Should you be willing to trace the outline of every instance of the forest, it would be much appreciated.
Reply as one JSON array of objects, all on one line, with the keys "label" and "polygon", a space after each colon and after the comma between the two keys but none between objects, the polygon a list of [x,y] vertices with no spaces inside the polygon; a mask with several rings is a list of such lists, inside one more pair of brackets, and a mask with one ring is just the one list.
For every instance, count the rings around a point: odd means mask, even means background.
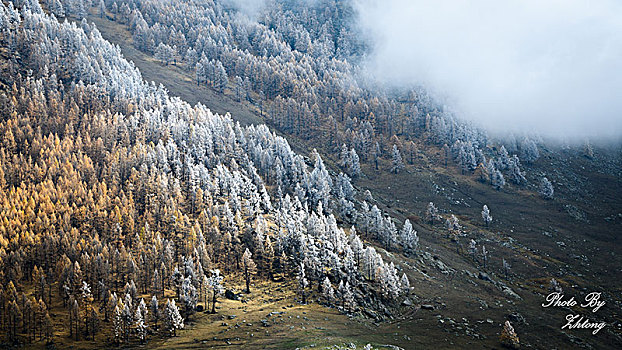
[{"label": "forest", "polygon": [[[299,280],[302,300],[313,283],[333,291],[333,283],[344,308],[357,307],[352,288],[373,289],[373,297],[390,300],[408,291],[408,279],[389,264],[385,264],[372,246],[364,246],[355,230],[338,226],[334,212],[350,222],[355,212],[352,186],[346,174],[330,177],[318,153],[309,167],[302,157],[292,152],[287,142],[264,127],[241,127],[226,116],[213,115],[205,106],[191,107],[158,87],[143,82],[139,72],[120,56],[118,49],[103,40],[97,29],[66,22],[62,24],[44,14],[39,6],[23,12],[10,6],[3,6],[3,47],[14,48],[18,54],[8,61],[4,76],[8,91],[2,95],[3,124],[2,171],[3,176],[2,235],[3,320],[9,340],[29,342],[44,338],[49,340],[54,332],[47,305],[61,304],[68,311],[71,337],[93,337],[104,328],[111,328],[116,342],[128,342],[130,333],[144,342],[147,325],[162,323],[161,331],[173,334],[195,310],[199,300],[207,300],[213,307],[224,290],[222,274],[244,274],[248,280],[257,273],[264,278],[295,274]],[[369,225],[386,225],[394,241],[398,230],[374,206]],[[410,228],[402,236],[414,250],[416,235]],[[270,197],[265,186],[270,186],[275,194]],[[26,286],[33,291],[29,297],[24,292]]]},{"label": "forest", "polygon": [[[558,264],[554,258],[530,258],[548,254],[496,235],[516,229],[508,211],[521,212],[477,200],[461,213],[459,194],[448,194],[451,185],[465,184],[467,201],[482,193],[494,203],[535,201],[552,212],[568,213],[583,225],[577,190],[571,189],[571,175],[544,168],[542,156],[554,163],[563,152],[572,152],[581,161],[602,160],[604,187],[619,185],[619,160],[585,142],[581,147],[554,149],[536,135],[518,134],[502,139],[488,136],[486,130],[457,117],[451,109],[435,99],[421,85],[397,90],[361,76],[361,62],[371,48],[356,30],[352,1],[266,1],[260,13],[244,13],[233,1],[99,0],[19,0],[0,3],[0,261],[0,346],[87,348],[98,345],[169,347],[167,341],[205,323],[205,313],[224,324],[228,310],[222,304],[284,286],[289,304],[317,304],[340,317],[387,324],[410,317],[414,303],[418,310],[439,309],[419,288],[439,289],[459,272],[466,279],[475,267],[475,280],[493,283],[486,293],[499,293],[511,305],[548,291],[560,291],[574,284],[563,275],[546,273],[539,281],[523,281],[540,264]],[[131,34],[131,46],[161,70],[180,69],[197,89],[206,88],[254,113],[263,123],[240,123],[235,115],[214,113],[208,101],[189,104],[160,82],[147,81],[135,63],[126,59],[119,44],[110,42],[94,21],[103,21]],[[386,198],[398,197],[383,186],[422,180],[430,173],[440,174],[429,194],[409,195],[419,209]],[[487,340],[518,349],[517,318],[504,316]],[[620,325],[599,342],[620,342]],[[616,200],[602,214],[616,216],[620,200]],[[399,346],[415,347],[411,341],[407,332]],[[544,345],[528,338],[537,349]],[[615,311],[609,319],[620,320]],[[604,225],[603,232],[616,230]]]}]

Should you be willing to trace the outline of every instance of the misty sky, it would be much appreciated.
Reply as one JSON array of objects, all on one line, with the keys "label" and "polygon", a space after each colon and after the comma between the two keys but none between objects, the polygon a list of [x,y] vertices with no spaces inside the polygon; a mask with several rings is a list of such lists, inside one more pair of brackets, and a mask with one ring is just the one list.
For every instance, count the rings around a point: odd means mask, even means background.
[{"label": "misty sky", "polygon": [[620,137],[622,133],[622,2],[611,1],[479,0],[470,1],[448,0],[443,1],[405,0],[356,0],[361,30],[373,40],[373,50],[367,61],[368,72],[382,81],[395,84],[423,83],[432,90],[448,97],[461,116],[472,119],[494,131],[520,130],[537,132],[545,136],[582,137]]}]

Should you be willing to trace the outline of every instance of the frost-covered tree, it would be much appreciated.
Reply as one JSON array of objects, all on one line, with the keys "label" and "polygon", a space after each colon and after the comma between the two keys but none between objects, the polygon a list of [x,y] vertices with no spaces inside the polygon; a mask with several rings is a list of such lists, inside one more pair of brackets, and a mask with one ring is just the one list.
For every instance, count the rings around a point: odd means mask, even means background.
[{"label": "frost-covered tree", "polygon": [[392,163],[391,172],[395,173],[396,174],[398,173],[405,168],[401,154],[399,150],[395,144],[394,143],[392,150]]},{"label": "frost-covered tree", "polygon": [[400,287],[404,295],[408,295],[410,292],[410,283],[408,278],[404,272],[403,274],[400,281]]},{"label": "frost-covered tree", "polygon": [[379,274],[378,278],[383,294],[387,299],[391,300],[395,300],[399,295],[401,291],[400,288],[400,281],[397,274],[397,271],[392,261],[390,264],[383,263],[379,264]]},{"label": "frost-covered tree", "polygon": [[470,144],[467,148],[463,145],[459,148],[458,158],[458,162],[461,168],[462,174],[468,173],[476,168],[477,164],[476,157],[472,146]]},{"label": "frost-covered tree", "polygon": [[519,185],[526,183],[527,181],[525,177],[524,172],[521,171],[520,166],[520,162],[519,158],[514,154],[509,160],[508,165],[508,175],[511,181],[516,184]]},{"label": "frost-covered tree", "polygon": [[381,222],[383,223],[378,228],[378,237],[380,241],[384,243],[386,251],[387,250],[393,249],[397,240],[397,236],[398,234],[397,229],[393,221],[387,215]]},{"label": "frost-covered tree", "polygon": [[457,217],[453,214],[448,218],[447,218],[445,223],[445,227],[449,233],[456,235],[462,234],[461,233],[462,228]]},{"label": "frost-covered tree", "polygon": [[228,82],[228,77],[226,69],[220,61],[216,61],[215,66],[214,84],[214,88],[220,92],[222,93],[226,87]]},{"label": "frost-covered tree", "polygon": [[375,169],[378,170],[378,161],[380,158],[382,153],[379,145],[377,141],[376,141],[374,145],[372,153],[375,166]]},{"label": "frost-covered tree", "polygon": [[65,15],[65,10],[63,5],[61,1],[59,0],[50,0],[48,3],[48,7],[51,12],[57,17],[64,17]]},{"label": "frost-covered tree", "polygon": [[305,304],[306,302],[307,293],[306,290],[309,285],[309,283],[306,277],[305,267],[304,263],[300,263],[297,277],[298,285],[298,290],[300,294],[302,303]]},{"label": "frost-covered tree", "polygon": [[153,296],[150,303],[150,309],[151,319],[154,325],[154,328],[157,332],[158,326],[158,322],[160,318],[161,312],[160,312],[157,298],[154,294]]},{"label": "frost-covered tree", "polygon": [[535,142],[528,138],[524,138],[521,143],[520,147],[521,153],[521,158],[525,160],[528,163],[532,163],[536,161],[540,156],[538,148]]},{"label": "frost-covered tree", "polygon": [[482,247],[482,259],[484,267],[485,268],[487,267],[488,257],[489,259],[489,254],[484,245]]},{"label": "frost-covered tree", "polygon": [[552,278],[550,281],[549,286],[549,290],[556,291],[554,292],[562,293],[563,291],[562,287],[556,279]]},{"label": "frost-covered tree", "polygon": [[594,151],[592,146],[588,139],[584,144],[583,151],[584,156],[589,159],[593,159],[594,157]]},{"label": "frost-covered tree", "polygon": [[129,337],[134,319],[134,315],[132,313],[132,305],[129,299],[129,294],[126,294],[126,296],[121,313],[122,325],[125,343],[129,341]]},{"label": "frost-covered tree", "polygon": [[142,317],[145,322],[147,321],[147,317],[149,312],[145,302],[143,298],[141,298],[140,301],[137,306],[135,311],[141,314]]},{"label": "frost-covered tree", "polygon": [[165,64],[166,65],[170,64],[173,61],[175,54],[174,50],[170,46],[166,44],[161,42],[156,48],[155,53],[155,58],[159,60]]},{"label": "frost-covered tree", "polygon": [[469,251],[472,256],[473,260],[477,261],[477,245],[475,240],[473,239],[471,239],[469,243]]},{"label": "frost-covered tree", "polygon": [[177,336],[176,335],[177,330],[184,328],[184,324],[183,319],[176,305],[174,300],[168,299],[166,305],[165,304],[163,323],[164,329],[168,332],[173,336]]},{"label": "frost-covered tree", "polygon": [[493,219],[491,215],[490,214],[489,207],[488,209],[487,205],[484,205],[481,214],[485,224],[487,225],[485,226],[489,226]]},{"label": "frost-covered tree", "polygon": [[349,154],[348,148],[347,147],[345,143],[343,144],[342,144],[339,156],[339,165],[344,168],[345,168],[348,162]]},{"label": "frost-covered tree", "polygon": [[220,269],[214,269],[210,271],[210,276],[208,279],[208,284],[212,292],[212,308],[211,313],[215,313],[215,308],[217,300],[218,295],[222,294],[224,290],[222,283],[224,278],[220,274]]},{"label": "frost-covered tree", "polygon": [[349,312],[355,304],[354,294],[350,285],[346,280],[345,284],[342,279],[338,286],[337,291],[337,295],[341,302],[341,307],[344,311]]},{"label": "frost-covered tree", "polygon": [[240,76],[235,76],[234,83],[234,89],[236,101],[240,101],[246,97],[244,81]]},{"label": "frost-covered tree", "polygon": [[305,186],[309,195],[310,204],[314,207],[318,205],[320,201],[327,209],[330,205],[330,194],[333,183],[327,169],[318,152],[314,149],[312,152],[312,156],[315,160],[314,168],[309,177],[309,181]]},{"label": "frost-covered tree", "polygon": [[350,237],[350,246],[354,255],[354,259],[355,259],[357,265],[360,265],[360,259],[362,255],[364,248],[363,244],[361,240],[357,234],[355,228],[353,227],[351,228]]},{"label": "frost-covered tree", "polygon": [[123,305],[118,303],[115,307],[113,314],[113,332],[115,343],[119,344],[123,341],[124,337],[123,322],[122,315]]},{"label": "frost-covered tree", "polygon": [[[136,335],[140,342],[143,343],[145,342],[147,334],[147,329],[148,327],[144,318],[145,314],[142,312],[140,308],[137,308],[135,313],[134,320],[134,327]],[[143,300],[143,304],[144,306],[144,302]]]},{"label": "frost-covered tree", "polygon": [[351,178],[357,178],[361,173],[360,160],[358,155],[355,150],[356,149],[351,149],[348,156],[348,162],[346,166],[346,170],[348,174]]},{"label": "frost-covered tree", "polygon": [[91,289],[89,285],[86,281],[82,281],[82,285],[80,289],[81,295],[81,297],[84,303],[86,304],[92,297]]},{"label": "frost-covered tree", "polygon": [[333,287],[328,277],[325,277],[325,278],[322,284],[322,290],[323,296],[326,301],[329,305],[334,302],[335,296],[334,288]]},{"label": "frost-covered tree", "polygon": [[242,268],[244,275],[246,287],[246,292],[250,294],[250,282],[252,277],[257,271],[257,266],[252,259],[252,255],[249,249],[247,247],[242,257]]},{"label": "frost-covered tree", "polygon": [[511,267],[509,263],[504,259],[502,259],[502,263],[505,276],[506,279],[508,279],[509,273]]},{"label": "frost-covered tree", "polygon": [[510,161],[509,155],[504,145],[503,147],[503,144],[500,148],[497,159],[496,164],[496,168],[500,170],[506,170],[509,164],[509,159]]},{"label": "frost-covered tree", "polygon": [[427,207],[425,215],[426,219],[430,224],[434,224],[434,221],[440,219],[440,217],[438,213],[438,209],[436,207],[433,203],[434,202],[429,202],[428,206]]},{"label": "frost-covered tree", "polygon": [[194,285],[190,276],[183,279],[181,287],[179,300],[182,304],[185,318],[189,318],[190,315],[194,313],[198,299],[197,291]]},{"label": "frost-covered tree", "polygon": [[99,3],[99,7],[98,5],[99,10],[100,18],[103,18],[105,16],[106,8],[105,2],[104,0],[100,0]]},{"label": "frost-covered tree", "polygon": [[405,252],[412,254],[416,252],[418,248],[419,242],[419,238],[416,231],[413,229],[412,225],[408,219],[406,219],[399,236],[399,241]]},{"label": "frost-covered tree", "polygon": [[493,159],[489,159],[485,165],[486,169],[486,172],[491,185],[493,185],[493,177],[494,177],[497,170]]},{"label": "frost-covered tree", "polygon": [[501,172],[502,171],[497,170],[496,169],[492,175],[492,185],[498,190],[502,189],[505,185],[506,184],[505,179]]},{"label": "frost-covered tree", "polygon": [[178,267],[175,267],[175,268],[172,273],[170,279],[171,284],[175,290],[176,296],[180,296],[180,289],[184,279],[184,277]]},{"label": "frost-covered tree", "polygon": [[542,177],[540,182],[539,191],[540,196],[545,199],[553,199],[554,193],[554,189],[552,184],[546,177]]}]

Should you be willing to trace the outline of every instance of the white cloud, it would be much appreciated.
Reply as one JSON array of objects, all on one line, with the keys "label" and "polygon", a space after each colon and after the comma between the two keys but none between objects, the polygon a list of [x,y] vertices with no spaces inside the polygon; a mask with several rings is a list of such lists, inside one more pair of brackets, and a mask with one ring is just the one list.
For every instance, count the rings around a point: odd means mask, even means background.
[{"label": "white cloud", "polygon": [[224,4],[227,6],[233,7],[255,21],[257,17],[264,8],[266,4],[265,0],[224,0]]},{"label": "white cloud", "polygon": [[372,39],[373,49],[366,63],[368,72],[382,81],[397,85],[422,83],[433,90],[448,95],[462,115],[496,131],[516,130],[537,132],[545,136],[564,137],[620,137],[622,133],[622,3],[604,0],[597,1],[577,0],[552,1],[540,0],[444,0],[357,0],[360,29]]}]

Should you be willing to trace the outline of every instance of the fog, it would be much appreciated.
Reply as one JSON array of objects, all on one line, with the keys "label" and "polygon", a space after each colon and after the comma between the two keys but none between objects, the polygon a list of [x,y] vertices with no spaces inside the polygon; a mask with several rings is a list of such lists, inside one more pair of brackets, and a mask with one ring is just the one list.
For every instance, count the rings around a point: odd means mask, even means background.
[{"label": "fog", "polygon": [[234,8],[246,15],[249,19],[256,20],[260,13],[264,8],[266,4],[266,0],[224,0],[223,3],[225,6]]},{"label": "fog", "polygon": [[494,132],[522,131],[536,132],[545,137],[568,138],[619,139],[622,134],[622,3],[603,0],[596,1],[488,0],[467,1],[451,0],[440,1],[408,0],[355,0],[360,33],[372,41],[372,50],[364,62],[367,73],[382,82],[396,86],[422,84],[433,92],[446,97],[459,116],[472,120]]}]

